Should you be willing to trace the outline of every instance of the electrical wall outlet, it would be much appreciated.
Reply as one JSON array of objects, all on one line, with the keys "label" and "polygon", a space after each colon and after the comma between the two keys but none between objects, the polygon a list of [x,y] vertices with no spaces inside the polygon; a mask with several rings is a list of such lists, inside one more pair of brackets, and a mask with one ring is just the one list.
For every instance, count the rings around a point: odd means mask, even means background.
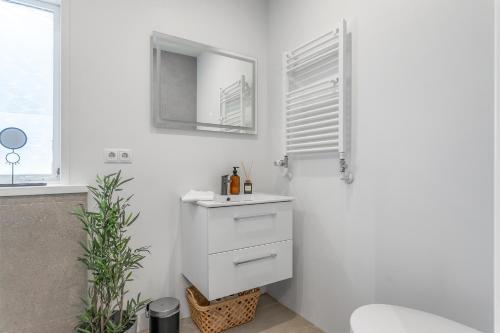
[{"label": "electrical wall outlet", "polygon": [[132,163],[132,150],[130,149],[112,148],[108,148],[104,149],[104,162],[107,163],[114,163],[127,164]]},{"label": "electrical wall outlet", "polygon": [[104,149],[104,162],[107,163],[119,163],[118,158],[118,150],[116,149],[111,149],[107,148],[109,149]]},{"label": "electrical wall outlet", "polygon": [[132,163],[132,151],[129,149],[121,149],[119,150],[118,151],[118,159],[119,163]]}]

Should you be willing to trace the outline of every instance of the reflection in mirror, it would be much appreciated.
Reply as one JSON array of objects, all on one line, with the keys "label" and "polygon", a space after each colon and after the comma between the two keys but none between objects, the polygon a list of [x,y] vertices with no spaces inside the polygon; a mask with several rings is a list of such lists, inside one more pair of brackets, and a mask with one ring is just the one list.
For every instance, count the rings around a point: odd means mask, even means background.
[{"label": "reflection in mirror", "polygon": [[254,59],[219,50],[209,46],[167,35],[154,32],[151,38],[152,117],[154,126],[168,128],[202,130],[235,133],[256,134],[255,86],[256,80],[256,63]]},{"label": "reflection in mirror", "polygon": [[21,148],[25,145],[27,141],[27,137],[24,131],[18,128],[13,127],[9,127],[4,129],[0,132],[0,144],[6,148],[14,150]]}]

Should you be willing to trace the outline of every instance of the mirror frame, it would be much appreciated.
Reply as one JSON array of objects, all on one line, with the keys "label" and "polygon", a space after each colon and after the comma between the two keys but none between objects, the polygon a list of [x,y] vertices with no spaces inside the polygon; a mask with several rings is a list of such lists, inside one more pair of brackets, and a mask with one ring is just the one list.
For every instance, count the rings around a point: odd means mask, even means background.
[{"label": "mirror frame", "polygon": [[[257,135],[258,113],[258,63],[256,58],[240,54],[211,46],[194,41],[175,36],[153,31],[150,38],[150,106],[152,125],[158,128],[163,128],[196,131],[200,131],[229,134]],[[196,122],[189,122],[178,120],[165,119],[161,117],[157,97],[160,93],[154,91],[155,85],[160,90],[160,85],[155,80],[154,50],[160,50],[174,52],[166,46],[162,48],[161,41],[185,45],[189,47],[198,48],[202,51],[206,51],[235,59],[249,62],[253,64],[253,79],[254,83],[253,92],[253,127],[235,126],[210,123]],[[220,131],[226,129],[238,130],[238,132],[234,132]],[[196,127],[205,127],[200,129]],[[214,128],[212,130],[206,128]]]}]

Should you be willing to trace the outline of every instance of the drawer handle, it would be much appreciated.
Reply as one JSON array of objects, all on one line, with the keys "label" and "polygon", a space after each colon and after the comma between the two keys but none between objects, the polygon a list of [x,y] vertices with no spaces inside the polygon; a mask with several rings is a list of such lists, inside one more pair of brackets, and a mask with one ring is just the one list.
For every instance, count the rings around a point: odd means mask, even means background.
[{"label": "drawer handle", "polygon": [[258,214],[250,215],[234,216],[233,218],[235,222],[241,221],[247,219],[251,219],[263,217],[270,216],[270,217],[274,217],[278,214],[274,212],[275,213],[270,213]]},{"label": "drawer handle", "polygon": [[272,253],[267,255],[255,258],[242,260],[237,260],[233,262],[235,266],[236,266],[248,263],[253,262],[270,258],[274,258],[278,256],[277,255],[276,253]]}]

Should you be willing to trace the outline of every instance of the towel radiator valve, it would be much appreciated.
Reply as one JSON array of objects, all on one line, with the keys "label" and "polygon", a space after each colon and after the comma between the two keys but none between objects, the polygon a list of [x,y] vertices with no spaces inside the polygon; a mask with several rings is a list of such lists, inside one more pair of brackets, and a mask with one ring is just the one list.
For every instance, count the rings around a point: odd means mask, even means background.
[{"label": "towel radiator valve", "polygon": [[283,167],[283,168],[287,169],[289,165],[288,157],[287,155],[283,155],[285,156],[281,159],[274,162],[274,165],[279,167]]},{"label": "towel radiator valve", "polygon": [[339,160],[339,170],[341,175],[341,179],[347,184],[351,184],[354,180],[354,178],[352,174],[349,170],[349,166],[344,157],[341,157]]}]

